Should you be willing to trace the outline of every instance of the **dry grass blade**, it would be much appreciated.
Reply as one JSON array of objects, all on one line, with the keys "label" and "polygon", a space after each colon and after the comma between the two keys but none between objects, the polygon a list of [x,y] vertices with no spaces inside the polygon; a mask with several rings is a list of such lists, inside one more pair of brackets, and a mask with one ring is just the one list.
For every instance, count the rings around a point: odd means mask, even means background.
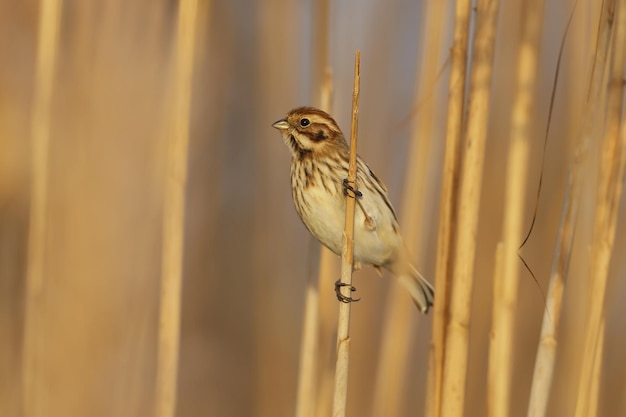
[{"label": "dry grass blade", "polygon": [[471,298],[473,286],[476,240],[486,138],[489,109],[495,38],[499,2],[495,0],[479,1],[474,53],[474,65],[472,69],[468,106],[467,129],[465,134],[463,163],[460,179],[458,218],[458,223],[455,246],[453,279],[451,291],[450,320],[447,329],[443,379],[442,403],[442,415],[449,417],[458,417],[463,416],[467,370]]},{"label": "dry grass blade", "polygon": [[450,72],[448,109],[440,204],[440,218],[438,232],[437,261],[435,282],[436,298],[434,305],[432,339],[429,355],[429,370],[426,400],[426,416],[440,417],[441,407],[442,383],[444,364],[445,332],[447,316],[446,312],[449,301],[449,291],[448,286],[451,275],[451,261],[454,250],[452,244],[455,231],[456,213],[455,213],[458,178],[460,167],[460,144],[463,130],[464,102],[466,79],[467,58],[470,0],[461,0],[456,2],[453,45],[451,51],[451,67]]},{"label": "dry grass blade", "polygon": [[[543,182],[544,172],[545,173],[547,148],[554,107],[554,104],[557,90],[562,59],[566,41],[578,2],[576,1],[572,8],[565,31],[562,38],[557,60],[553,85],[545,131],[543,145],[541,164],[534,207],[530,225],[522,242],[519,247],[518,251],[524,247],[532,235],[537,217]],[[534,275],[526,263],[522,258],[524,264],[535,280]]]},{"label": "dry grass blade", "polygon": [[46,220],[48,201],[48,165],[51,122],[51,106],[62,2],[61,0],[41,1],[39,21],[39,32],[32,117],[31,122],[32,150],[32,175],[28,245],[28,257],[26,275],[24,334],[22,358],[22,412],[25,417],[40,416],[44,402],[38,387],[41,366],[43,323],[45,305],[44,296],[44,269],[46,230]]},{"label": "dry grass blade", "polygon": [[600,170],[597,189],[593,239],[591,251],[590,286],[588,303],[589,311],[585,331],[584,351],[577,398],[576,417],[595,415],[597,410],[592,408],[593,398],[596,398],[599,385],[598,379],[593,378],[594,370],[600,368],[602,355],[597,351],[599,338],[603,337],[601,331],[604,314],[606,289],[609,273],[609,268],[615,237],[618,209],[624,182],[624,172],[626,164],[626,135],[620,134],[620,119],[623,130],[624,119],[622,121],[624,82],[623,78],[626,55],[626,0],[620,0],[615,9],[616,15],[609,76],[609,87],[607,99],[607,114],[604,139],[602,144]]},{"label": "dry grass blade", "polygon": [[543,9],[543,0],[524,1],[522,20],[522,37],[519,47],[516,94],[512,112],[511,142],[508,158],[504,202],[504,211],[501,262],[495,273],[492,324],[492,335],[489,352],[488,405],[488,415],[494,417],[504,417],[509,415],[511,392],[513,357],[513,337],[519,276],[518,246],[519,238],[522,234],[525,194],[532,122],[535,86],[536,82]]},{"label": "dry grass blade", "polygon": [[173,93],[172,129],[169,139],[169,154],[168,169],[166,177],[163,219],[163,232],[161,297],[156,384],[156,404],[155,411],[157,417],[171,417],[175,416],[179,349],[183,263],[183,252],[185,213],[185,199],[187,180],[187,166],[192,82],[196,28],[196,20],[197,0],[182,0],[179,5],[177,26],[178,30],[174,62],[175,68],[172,81]]},{"label": "dry grass blade", "polygon": [[[348,382],[349,356],[350,340],[349,334],[350,314],[351,307],[349,302],[340,304],[337,337],[337,354],[333,408],[332,417],[344,417],[346,413],[346,405]],[[341,287],[342,294],[347,297],[351,296],[351,288],[353,265],[353,252],[354,220],[356,201],[356,196],[349,193],[346,196],[346,204],[345,227],[343,239],[343,244],[341,274],[341,283],[345,286]],[[347,182],[356,185],[356,174],[357,170],[356,163],[356,152],[358,128],[358,103],[360,91],[360,52],[357,50],[355,60],[355,70],[352,106],[352,114],[349,167]]]}]

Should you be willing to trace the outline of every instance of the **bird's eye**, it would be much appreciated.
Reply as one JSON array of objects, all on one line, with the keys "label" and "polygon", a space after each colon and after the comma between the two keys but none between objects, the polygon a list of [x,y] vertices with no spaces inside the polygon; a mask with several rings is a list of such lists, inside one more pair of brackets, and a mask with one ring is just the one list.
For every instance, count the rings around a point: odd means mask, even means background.
[{"label": "bird's eye", "polygon": [[310,120],[306,118],[302,118],[304,119],[301,119],[300,124],[302,127],[306,127],[306,126],[310,125]]}]

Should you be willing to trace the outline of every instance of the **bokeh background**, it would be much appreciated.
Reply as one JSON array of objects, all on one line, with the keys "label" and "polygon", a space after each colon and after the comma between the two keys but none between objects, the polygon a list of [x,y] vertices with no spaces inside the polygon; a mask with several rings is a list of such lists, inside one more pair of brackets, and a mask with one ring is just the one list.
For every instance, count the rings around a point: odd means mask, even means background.
[{"label": "bokeh background", "polygon": [[[319,245],[309,236],[292,207],[289,180],[290,154],[271,124],[298,105],[318,105],[325,68],[331,69],[333,90],[330,106],[344,133],[349,131],[354,52],[361,50],[361,83],[359,153],[386,183],[401,219],[415,230],[409,243],[425,276],[434,277],[439,197],[445,127],[449,53],[453,27],[453,1],[441,2],[438,15],[430,2],[406,0],[360,1],[211,0],[199,1],[191,105],[184,249],[184,265],[177,416],[283,416],[294,415],[306,282],[318,272]],[[41,358],[34,398],[45,416],[148,416],[154,411],[164,191],[172,97],[171,89],[178,2],[158,0],[67,1],[62,2],[50,111],[43,297],[39,300],[43,319],[38,325]],[[574,2],[547,0],[545,6],[528,183],[525,228],[530,226],[534,207],[538,203],[535,231],[521,252],[538,281],[522,268],[515,333],[515,361],[511,417],[525,415],[562,201],[581,127],[602,1],[578,1],[564,49],[547,147],[543,145],[559,49]],[[0,0],[0,417],[20,416],[27,254],[33,153],[32,130],[40,2],[33,0]],[[466,409],[467,416],[486,415],[486,379],[495,247],[501,238],[504,179],[523,0],[502,1],[499,18],[477,251]],[[549,416],[572,416],[584,323],[598,143],[590,143],[585,153],[585,182],[564,304],[556,371]],[[353,305],[348,416],[371,416],[385,316],[388,312],[390,279],[365,268],[354,277],[362,301]],[[607,296],[605,347],[598,416],[626,415],[626,334],[623,323],[626,312],[626,237],[623,197]],[[399,415],[423,415],[431,318],[411,310],[405,339],[391,342],[410,346]],[[332,331],[338,305],[331,290],[319,294],[330,324],[320,336],[319,349],[332,362],[335,341]],[[419,196],[419,207],[409,212],[408,195]],[[536,192],[544,157],[543,190],[537,201]]]}]

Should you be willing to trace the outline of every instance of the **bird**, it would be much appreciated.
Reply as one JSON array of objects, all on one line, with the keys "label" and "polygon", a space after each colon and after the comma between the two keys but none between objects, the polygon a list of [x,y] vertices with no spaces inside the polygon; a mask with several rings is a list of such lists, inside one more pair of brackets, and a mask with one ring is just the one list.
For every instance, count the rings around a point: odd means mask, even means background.
[{"label": "bird", "polygon": [[[357,155],[357,167],[356,188],[347,183],[349,159],[349,148],[344,135],[335,120],[326,111],[306,106],[293,109],[284,117],[271,125],[282,133],[283,140],[291,152],[290,174],[292,197],[296,211],[307,229],[316,239],[337,255],[341,256],[345,218],[346,194],[357,198],[354,225],[354,264],[356,270],[362,265],[372,265],[381,274],[383,268],[390,271],[408,291],[419,310],[426,314],[434,301],[434,288],[411,263],[408,251],[401,235],[396,213],[389,199],[387,188],[362,159]],[[338,287],[342,285],[339,281],[334,285],[339,301],[347,302],[359,300],[342,295]]]}]

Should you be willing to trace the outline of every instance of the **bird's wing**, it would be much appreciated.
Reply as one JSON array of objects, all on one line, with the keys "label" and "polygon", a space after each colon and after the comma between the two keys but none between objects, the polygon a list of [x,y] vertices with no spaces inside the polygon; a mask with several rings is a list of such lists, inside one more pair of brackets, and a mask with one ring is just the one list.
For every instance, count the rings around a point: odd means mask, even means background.
[{"label": "bird's wing", "polygon": [[387,189],[383,182],[378,178],[365,162],[358,158],[358,173],[361,177],[359,186],[363,188],[364,187],[370,191],[379,194],[387,207],[388,207],[397,223],[397,215],[390,201],[389,201]]}]

